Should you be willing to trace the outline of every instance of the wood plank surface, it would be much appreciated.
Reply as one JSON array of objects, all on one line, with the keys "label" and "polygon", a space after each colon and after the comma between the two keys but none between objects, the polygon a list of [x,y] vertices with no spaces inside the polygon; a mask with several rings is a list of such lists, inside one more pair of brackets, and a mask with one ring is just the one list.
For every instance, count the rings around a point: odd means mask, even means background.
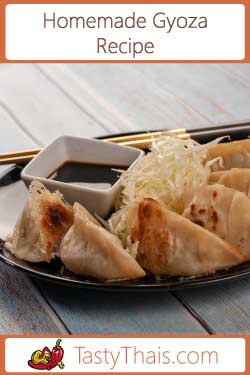
[{"label": "wood plank surface", "polygon": [[[86,65],[81,65],[70,65],[69,68],[80,78],[81,77],[98,92],[115,106],[131,123],[134,130],[145,129],[169,129],[202,123],[204,120],[202,116],[188,104],[184,102],[181,98],[176,97],[170,90],[166,90],[159,82],[164,81],[168,83],[169,75],[159,77],[155,80],[144,74],[145,69],[149,68],[150,73],[153,67],[146,64],[145,68],[141,65],[128,64],[120,65],[110,65],[106,64],[102,66],[96,64]],[[168,68],[166,66],[165,72],[166,74]]]},{"label": "wood plank surface", "polygon": [[18,123],[15,117],[14,113],[13,113],[7,109],[9,108],[2,104],[0,97],[0,153],[10,152],[11,150],[15,149],[18,151],[29,148],[32,148],[36,147],[36,143],[31,139]]},{"label": "wood plank surface", "polygon": [[108,100],[103,96],[88,83],[84,75],[80,76],[74,73],[67,65],[59,64],[40,64],[38,65],[34,65],[49,81],[54,83],[69,99],[85,112],[90,114],[94,118],[97,123],[102,123],[108,133],[114,133],[134,130],[133,127],[128,117],[122,115],[121,111],[114,106],[113,102]]},{"label": "wood plank surface", "polygon": [[249,85],[250,81],[250,64],[221,64],[219,67],[219,68],[229,72],[235,77],[239,79],[242,79],[244,84],[247,82]]},{"label": "wood plank surface", "polygon": [[210,332],[221,334],[250,334],[250,278],[246,276],[246,278],[236,281],[227,282],[221,285],[215,285],[212,287],[199,288],[176,293],[179,298],[190,310],[195,312],[204,321]]},{"label": "wood plank surface", "polygon": [[12,270],[0,264],[0,334],[52,334],[67,333],[66,329],[57,316],[28,278],[15,270]]},{"label": "wood plank surface", "polygon": [[[45,334],[49,332],[54,333],[67,333],[66,329],[51,307],[34,286],[32,282],[24,275],[0,263],[0,334],[7,334],[30,333]],[[8,152],[14,149],[20,150],[37,146],[29,137],[16,120],[14,114],[10,113],[5,107],[1,105],[1,96],[0,99],[0,152]],[[8,166],[1,166],[0,173],[4,173]],[[1,212],[1,220],[3,220],[3,209]]]},{"label": "wood plank surface", "polygon": [[[237,65],[231,67],[231,73],[226,70],[223,65],[217,64],[169,64],[165,67],[162,63],[154,67],[146,64],[142,66],[137,65],[134,67],[154,82],[158,82],[159,86],[167,91],[169,90],[177,99],[186,103],[203,117],[203,124],[223,122],[237,120],[243,120],[250,117],[250,87],[249,82],[243,79],[236,79],[233,72],[242,69]],[[194,118],[187,126],[192,127],[197,126]]]},{"label": "wood plank surface", "polygon": [[200,323],[169,293],[163,292],[146,292],[140,291],[136,292],[88,291],[83,289],[60,287],[50,284],[38,282],[39,287],[71,333],[78,334],[88,333],[103,334],[137,334],[198,333],[203,334],[207,333]]},{"label": "wood plank surface", "polygon": [[107,134],[107,130],[101,123],[97,123],[88,113],[86,113],[74,103],[59,89],[38,71],[33,65],[27,64],[16,64],[4,65],[2,64],[0,68],[0,100],[15,116],[19,124],[36,144],[42,145],[61,135],[68,135],[75,134],[75,135],[92,137]]},{"label": "wood plank surface", "polygon": [[[48,64],[30,65],[0,65],[0,136],[0,151],[26,148],[28,144],[41,145],[62,134],[80,135],[89,137],[122,131],[184,127],[192,128],[210,125],[216,123],[250,118],[250,65],[232,64],[90,64],[52,65]],[[11,274],[7,271],[14,281],[15,288],[21,282],[28,291],[27,300],[14,296],[13,305],[10,300],[11,292],[4,283],[7,277],[3,276],[0,287],[1,304],[0,309],[4,324],[0,323],[0,331],[9,332],[9,325],[12,332],[27,331],[30,326],[28,322],[32,317],[28,315],[26,304],[32,309],[37,303],[37,309],[43,309],[45,298],[50,302],[46,306],[40,329],[44,332],[54,332],[66,328],[73,333],[196,333],[200,332],[237,333],[250,333],[250,306],[249,278],[235,282],[201,289],[194,289],[172,294],[166,293],[118,293],[91,292],[57,286],[39,281],[35,282],[44,298],[33,288],[26,277]],[[20,315],[11,327],[14,306],[18,306]]]}]

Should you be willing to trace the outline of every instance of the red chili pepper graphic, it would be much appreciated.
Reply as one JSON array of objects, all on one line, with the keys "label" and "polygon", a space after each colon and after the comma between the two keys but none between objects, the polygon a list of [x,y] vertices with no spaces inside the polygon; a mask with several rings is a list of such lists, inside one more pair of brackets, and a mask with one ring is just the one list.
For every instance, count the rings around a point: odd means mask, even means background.
[{"label": "red chili pepper graphic", "polygon": [[45,370],[47,369],[47,365],[43,363],[37,364],[36,365],[33,361],[32,363],[32,360],[29,360],[28,363],[29,366],[35,369],[40,370]]},{"label": "red chili pepper graphic", "polygon": [[60,339],[59,338],[56,342],[56,346],[53,349],[51,354],[51,358],[47,366],[47,370],[50,370],[58,366],[60,367],[60,369],[64,368],[64,364],[61,362],[64,354],[64,351],[60,344],[62,340]]},{"label": "red chili pepper graphic", "polygon": [[56,346],[53,348],[52,352],[51,359],[57,361],[55,362],[60,362],[62,359],[64,354],[64,350],[63,349],[60,345],[60,344],[62,340],[60,339],[59,338],[56,342]]},{"label": "red chili pepper graphic", "polygon": [[28,361],[28,365],[33,368],[39,370],[47,370],[49,371],[57,366],[61,369],[63,369],[64,365],[62,361],[64,355],[64,351],[60,344],[62,340],[58,339],[55,346],[52,351],[52,352],[46,347],[41,351],[38,350],[32,354],[31,358],[32,359]]}]

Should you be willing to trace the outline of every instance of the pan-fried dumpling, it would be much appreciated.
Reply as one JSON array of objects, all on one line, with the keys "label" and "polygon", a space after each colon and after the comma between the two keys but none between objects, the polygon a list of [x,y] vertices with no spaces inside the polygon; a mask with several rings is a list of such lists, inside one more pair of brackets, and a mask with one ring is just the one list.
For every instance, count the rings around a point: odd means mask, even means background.
[{"label": "pan-fried dumpling", "polygon": [[30,186],[30,196],[15,227],[10,249],[11,251],[16,257],[27,261],[34,262],[50,261],[54,255],[53,252],[58,245],[61,238],[67,231],[73,222],[73,209],[63,200],[62,196],[59,192],[51,193],[38,181],[33,181]]},{"label": "pan-fried dumpling", "polygon": [[188,207],[184,211],[183,215],[187,218],[198,224],[217,235],[232,245],[238,248],[243,252],[247,259],[250,259],[250,199],[245,194],[218,184],[213,185],[209,185],[199,188]]},{"label": "pan-fried dumpling", "polygon": [[152,199],[143,199],[137,206],[132,208],[128,216],[128,220],[130,229],[130,238],[132,242],[138,241],[137,260],[142,267],[157,275],[188,276],[194,276],[211,273],[215,271],[237,265],[246,260],[241,251],[227,243],[217,236],[184,217],[173,212],[169,211],[158,202]]},{"label": "pan-fried dumpling", "polygon": [[209,149],[208,156],[208,160],[214,159],[220,157],[222,158],[222,164],[218,162],[214,163],[211,167],[213,171],[226,170],[233,168],[250,168],[250,139],[246,139],[244,140],[236,141],[225,143],[220,143],[216,145]]},{"label": "pan-fried dumpling", "polygon": [[227,171],[214,171],[216,172],[212,172],[210,175],[208,179],[208,183],[211,184],[219,183],[218,182],[221,176],[223,176],[223,174],[229,172]]},{"label": "pan-fried dumpling", "polygon": [[250,197],[250,169],[244,168],[233,168],[231,169],[226,171],[222,171],[216,172],[211,173],[209,180],[209,183],[217,183],[236,190],[240,191],[244,193],[249,197]]},{"label": "pan-fried dumpling", "polygon": [[60,257],[64,265],[72,272],[86,276],[90,276],[103,280],[112,280],[133,279],[145,276],[145,273],[133,257],[123,248],[120,239],[105,229],[90,215],[88,211],[76,202],[73,207],[74,211],[74,223],[65,236],[60,246]]}]

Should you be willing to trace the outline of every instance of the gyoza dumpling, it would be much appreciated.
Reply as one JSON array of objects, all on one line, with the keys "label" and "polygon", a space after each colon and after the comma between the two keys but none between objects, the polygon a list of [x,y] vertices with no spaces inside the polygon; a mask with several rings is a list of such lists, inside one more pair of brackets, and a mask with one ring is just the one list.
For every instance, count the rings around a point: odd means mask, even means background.
[{"label": "gyoza dumpling", "polygon": [[215,172],[211,173],[209,180],[209,183],[217,183],[236,190],[240,191],[244,193],[249,197],[250,197],[250,169],[244,168],[232,168],[232,169],[225,171]]},{"label": "gyoza dumpling", "polygon": [[128,216],[128,220],[130,229],[130,238],[132,242],[138,241],[137,260],[142,267],[157,275],[188,276],[194,276],[211,273],[221,269],[227,268],[244,262],[245,258],[241,251],[227,243],[217,236],[184,217],[173,212],[169,211],[158,202],[152,199],[145,199],[132,208]]},{"label": "gyoza dumpling", "polygon": [[208,179],[208,183],[211,184],[219,183],[218,182],[221,176],[223,176],[223,174],[229,172],[227,171],[214,171],[216,172],[212,172],[209,177]]},{"label": "gyoza dumpling", "polygon": [[73,223],[73,209],[63,200],[62,196],[59,192],[51,193],[38,181],[33,181],[30,186],[30,196],[24,208],[22,213],[17,222],[15,227],[10,249],[13,254],[18,258],[32,262],[40,262],[45,261],[49,262],[53,256],[53,252],[58,244],[59,241]]},{"label": "gyoza dumpling", "polygon": [[250,139],[243,140],[225,143],[220,143],[216,145],[209,149],[208,156],[208,160],[214,159],[221,156],[223,162],[222,165],[218,162],[212,165],[211,167],[213,171],[226,170],[233,168],[250,168]]},{"label": "gyoza dumpling", "polygon": [[198,224],[217,235],[232,245],[238,248],[243,252],[247,259],[250,259],[250,199],[243,193],[218,184],[213,185],[209,185],[199,188],[188,207],[184,211],[183,215],[187,218]]},{"label": "gyoza dumpling", "polygon": [[133,257],[123,248],[120,239],[105,229],[90,215],[88,211],[76,202],[73,207],[74,211],[74,223],[65,236],[60,246],[60,257],[64,265],[72,272],[86,276],[90,276],[103,280],[112,280],[133,279],[145,276],[145,273]]}]

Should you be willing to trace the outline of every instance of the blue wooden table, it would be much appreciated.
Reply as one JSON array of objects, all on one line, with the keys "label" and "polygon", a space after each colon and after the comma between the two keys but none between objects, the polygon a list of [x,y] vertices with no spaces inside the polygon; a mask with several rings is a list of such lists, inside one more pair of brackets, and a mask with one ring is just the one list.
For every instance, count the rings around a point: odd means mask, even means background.
[{"label": "blue wooden table", "polygon": [[[250,65],[234,64],[150,64],[75,64],[71,65],[47,64],[32,65],[28,64],[1,64],[0,69],[0,152],[25,149],[44,145],[54,138],[64,134],[92,137],[121,132],[127,132],[137,130],[171,128],[193,128],[228,122],[250,119]],[[87,291],[65,287],[31,279],[1,264],[0,269],[0,334],[22,333],[45,334],[74,333],[105,334],[120,333],[194,333],[250,333],[250,278],[225,284],[173,293],[159,292],[139,292],[127,293]]]}]

